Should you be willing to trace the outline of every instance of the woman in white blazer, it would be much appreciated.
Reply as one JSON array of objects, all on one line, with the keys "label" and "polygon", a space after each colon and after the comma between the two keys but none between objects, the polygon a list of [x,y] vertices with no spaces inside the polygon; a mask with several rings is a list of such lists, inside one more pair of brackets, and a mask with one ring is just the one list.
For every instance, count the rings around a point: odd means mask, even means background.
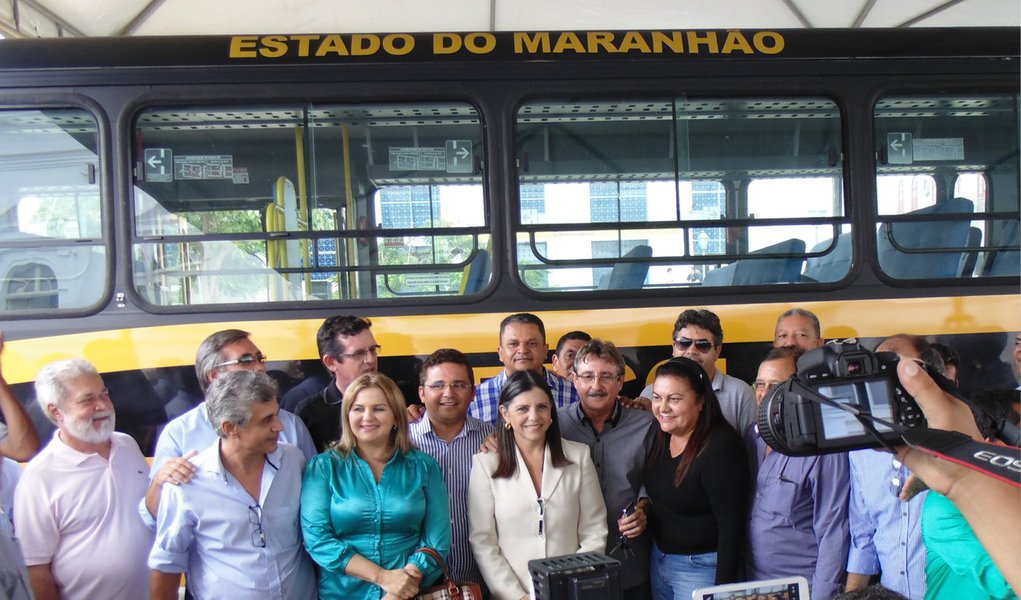
[{"label": "woman in white blazer", "polygon": [[475,455],[469,483],[470,540],[476,560],[495,600],[520,600],[532,596],[532,586],[527,564],[529,560],[591,551],[604,552],[607,530],[605,505],[588,446],[561,439],[551,390],[543,378],[532,371],[521,371],[509,377],[501,392],[497,436],[498,452]]}]

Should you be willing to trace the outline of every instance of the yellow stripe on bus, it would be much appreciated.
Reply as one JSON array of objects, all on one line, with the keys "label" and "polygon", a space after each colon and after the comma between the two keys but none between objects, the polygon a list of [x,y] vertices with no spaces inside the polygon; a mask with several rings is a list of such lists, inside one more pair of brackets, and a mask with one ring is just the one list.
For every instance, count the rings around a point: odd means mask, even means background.
[{"label": "yellow stripe on bus", "polygon": [[[819,315],[825,338],[877,337],[906,332],[928,335],[1021,331],[1021,295],[1003,295],[819,302],[735,304],[718,306],[693,304],[687,306],[582,310],[536,311],[545,323],[551,345],[566,331],[580,329],[613,342],[623,348],[670,344],[673,323],[680,309],[706,306],[719,315],[725,330],[725,343],[771,341],[776,317],[788,308],[803,307]],[[250,321],[229,321],[132,328],[8,341],[3,356],[3,374],[9,383],[31,382],[40,368],[51,361],[71,357],[86,357],[102,372],[191,365],[199,342],[214,331],[229,328],[246,329],[270,360],[318,359],[315,338],[321,318]],[[496,353],[498,325],[508,312],[377,317],[370,314],[375,338],[383,347],[382,356],[427,355],[440,347],[453,347],[467,353]],[[480,379],[492,374],[479,372]]]}]

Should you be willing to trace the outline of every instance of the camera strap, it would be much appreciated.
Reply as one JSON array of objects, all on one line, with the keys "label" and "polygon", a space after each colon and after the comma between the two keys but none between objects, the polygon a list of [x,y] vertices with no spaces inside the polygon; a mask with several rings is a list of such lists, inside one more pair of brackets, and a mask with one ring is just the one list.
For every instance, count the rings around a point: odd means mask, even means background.
[{"label": "camera strap", "polygon": [[903,440],[911,447],[941,459],[975,470],[1021,489],[1021,448],[978,442],[961,433],[929,428],[915,428],[902,432]]},{"label": "camera strap", "polygon": [[[866,407],[839,403],[820,395],[813,389],[796,381],[800,393],[818,402],[851,413],[879,443],[892,452],[897,452],[890,444],[886,442],[875,428],[875,423],[888,427],[901,435],[905,443],[912,447],[931,455],[980,472],[1017,487],[1021,487],[1021,448],[978,442],[961,433],[923,427],[907,428],[869,414]],[[960,399],[959,395],[941,385],[946,383],[945,379],[936,383]]]}]

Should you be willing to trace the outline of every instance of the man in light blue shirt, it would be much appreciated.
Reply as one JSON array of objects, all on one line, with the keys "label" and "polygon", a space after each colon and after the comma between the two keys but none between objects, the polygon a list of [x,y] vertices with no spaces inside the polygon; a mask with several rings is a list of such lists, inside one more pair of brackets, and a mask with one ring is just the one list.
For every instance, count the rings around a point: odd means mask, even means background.
[{"label": "man in light blue shirt", "polygon": [[303,547],[299,523],[300,494],[305,461],[302,451],[278,440],[283,427],[280,421],[276,386],[265,373],[240,371],[218,377],[208,390],[206,403],[211,421],[216,424],[217,441],[194,457],[195,475],[187,486],[164,486],[157,516],[156,539],[149,556],[149,566],[152,571],[152,598],[160,600],[177,599],[180,575],[186,572],[188,589],[196,600],[209,598],[302,600],[316,598],[316,585],[311,562]]},{"label": "man in light blue shirt", "polygon": [[920,493],[906,503],[898,498],[898,489],[910,474],[891,454],[870,449],[848,452],[851,488],[848,512],[851,542],[847,566],[847,589],[855,589],[867,585],[872,575],[881,573],[880,583],[885,587],[896,591],[913,600],[923,600],[926,589],[926,553],[921,534],[920,518],[927,492]]},{"label": "man in light blue shirt", "polygon": [[[151,525],[151,519],[156,515],[162,487],[166,483],[177,485],[188,482],[194,472],[194,467],[187,459],[216,442],[219,437],[206,409],[208,405],[204,402],[167,424],[158,438],[150,473],[152,478],[141,511],[143,520]],[[200,344],[196,357],[196,371],[201,389],[205,393],[210,384],[224,374],[235,371],[252,371],[266,373],[266,358],[245,331],[230,329],[213,333]],[[299,448],[307,461],[317,453],[306,426],[292,413],[280,410],[279,419],[282,425],[280,440]]]},{"label": "man in light blue shirt", "polygon": [[[920,600],[926,596],[926,553],[921,533],[921,516],[926,493],[920,493],[907,502],[899,500],[899,491],[911,473],[888,453],[866,449],[848,453],[851,488],[848,514],[851,540],[847,569],[847,589],[851,590],[866,586],[873,574],[881,573],[881,584],[914,600]],[[875,352],[896,352],[902,359],[922,360],[927,367],[945,375],[945,367],[941,357],[923,337],[909,334],[899,334],[886,338],[877,345]]]},{"label": "man in light blue shirt", "polygon": [[544,377],[551,388],[557,409],[578,402],[577,391],[572,383],[547,370],[543,366],[549,351],[544,324],[536,315],[529,313],[517,313],[507,317],[501,322],[498,355],[505,368],[500,374],[487,380],[477,387],[475,397],[470,409],[470,415],[486,423],[494,424],[497,422],[499,399],[500,393],[509,376],[515,372],[530,370]]}]

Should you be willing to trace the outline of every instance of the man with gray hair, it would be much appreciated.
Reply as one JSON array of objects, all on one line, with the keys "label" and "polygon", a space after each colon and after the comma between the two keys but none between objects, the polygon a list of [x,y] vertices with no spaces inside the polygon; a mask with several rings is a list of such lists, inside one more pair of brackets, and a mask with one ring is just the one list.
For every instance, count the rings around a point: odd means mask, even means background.
[{"label": "man with gray hair", "polygon": [[802,308],[793,308],[786,311],[779,316],[776,323],[773,346],[777,348],[784,347],[797,347],[804,353],[824,345],[825,340],[822,336],[820,320],[814,313]]},{"label": "man with gray hair", "polygon": [[[624,359],[614,344],[595,338],[579,349],[573,361],[574,381],[581,401],[558,410],[561,435],[565,439],[586,444],[590,449],[602,490],[608,521],[607,547],[616,559],[621,561],[622,598],[627,600],[648,598],[651,593],[649,581],[651,538],[645,531],[649,502],[643,487],[646,459],[652,451],[660,427],[650,411],[627,408],[618,400],[624,381],[625,365]],[[635,508],[632,515],[625,517],[624,511],[629,506]]]},{"label": "man with gray hair", "polygon": [[[149,491],[146,495],[142,518],[151,525],[157,511],[161,490],[164,484],[180,485],[189,481],[194,474],[194,466],[187,460],[217,440],[217,434],[207,412],[207,406],[205,402],[167,423],[157,441],[152,464],[153,475]],[[197,352],[195,367],[201,389],[205,393],[210,384],[224,374],[235,371],[252,371],[266,373],[266,358],[250,338],[249,332],[235,329],[214,332],[201,343]],[[281,410],[279,419],[283,427],[280,440],[298,447],[309,460],[316,452],[307,428],[294,414]]]},{"label": "man with gray hair", "polygon": [[108,390],[93,365],[79,358],[50,363],[39,372],[35,385],[36,397],[45,415],[58,427],[48,445],[28,463],[15,494],[15,523],[34,592],[37,600],[102,598],[132,600],[149,598],[149,574],[144,560],[154,536],[137,517],[137,507],[148,487],[148,466],[134,439],[114,430],[115,414]]},{"label": "man with gray hair", "polygon": [[158,508],[156,539],[149,556],[153,599],[177,599],[180,574],[187,573],[187,587],[195,598],[229,597],[234,598],[311,599],[317,595],[312,563],[303,548],[299,520],[301,482],[306,461],[302,452],[292,445],[278,442],[282,429],[276,384],[263,372],[238,371],[217,377],[207,391],[205,406],[218,439],[194,458],[195,475],[187,486],[164,486]]}]

